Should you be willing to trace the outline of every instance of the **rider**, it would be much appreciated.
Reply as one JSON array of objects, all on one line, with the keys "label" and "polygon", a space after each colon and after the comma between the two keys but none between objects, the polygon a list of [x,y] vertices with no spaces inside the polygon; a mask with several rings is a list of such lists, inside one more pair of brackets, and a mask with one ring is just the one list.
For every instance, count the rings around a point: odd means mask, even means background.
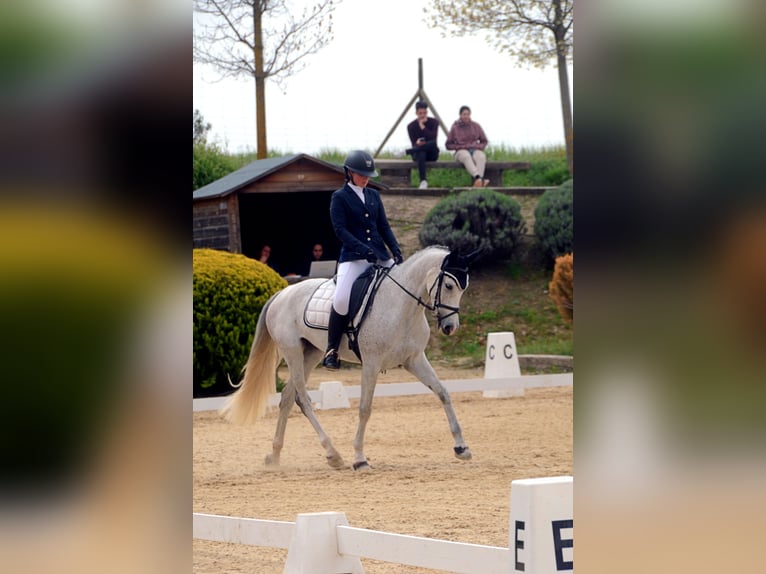
[{"label": "rider", "polygon": [[[322,363],[325,368],[333,370],[340,368],[339,349],[340,341],[348,323],[349,301],[352,286],[357,277],[374,264],[389,267],[403,262],[401,250],[388,221],[379,193],[374,189],[367,187],[370,178],[378,175],[371,155],[364,151],[356,150],[350,152],[344,160],[345,185],[332,194],[330,205],[330,216],[336,235],[342,243],[337,271],[336,287],[328,325],[328,346]],[[386,245],[393,255],[392,259]]]}]

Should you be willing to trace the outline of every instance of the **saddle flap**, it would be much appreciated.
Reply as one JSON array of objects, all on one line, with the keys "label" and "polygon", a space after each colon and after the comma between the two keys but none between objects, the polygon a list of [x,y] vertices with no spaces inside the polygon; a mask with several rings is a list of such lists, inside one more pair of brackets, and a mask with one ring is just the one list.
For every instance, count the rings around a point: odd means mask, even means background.
[{"label": "saddle flap", "polygon": [[351,322],[352,326],[357,327],[361,324],[361,320],[370,298],[371,290],[371,285],[380,272],[380,268],[376,267],[370,267],[356,279],[352,286],[349,303],[349,316],[353,318]]}]

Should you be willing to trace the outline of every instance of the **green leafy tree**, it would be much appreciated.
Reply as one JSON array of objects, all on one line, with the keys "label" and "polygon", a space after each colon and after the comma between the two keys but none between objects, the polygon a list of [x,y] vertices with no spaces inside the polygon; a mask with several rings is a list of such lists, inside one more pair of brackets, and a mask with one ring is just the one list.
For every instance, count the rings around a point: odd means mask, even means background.
[{"label": "green leafy tree", "polygon": [[193,144],[201,143],[204,144],[207,140],[207,135],[212,126],[209,122],[205,122],[201,112],[197,109],[195,109],[193,115]]},{"label": "green leafy tree", "polygon": [[506,52],[516,59],[516,64],[543,68],[555,61],[557,65],[569,172],[573,174],[573,127],[567,63],[572,60],[573,36],[573,0],[509,0],[501,2],[494,0],[433,0],[430,8],[424,9],[428,17],[429,26],[441,28],[457,36],[470,35],[485,30],[489,42],[502,52]]},{"label": "green leafy tree", "polygon": [[203,141],[193,143],[193,190],[200,188],[238,169],[241,163],[236,157],[228,155],[221,150],[216,145],[207,143]]},{"label": "green leafy tree", "polygon": [[306,8],[299,14],[289,6],[287,0],[194,0],[194,10],[197,14],[194,23],[194,61],[212,66],[223,77],[253,77],[255,82],[257,144],[257,159],[268,157],[266,132],[265,79],[272,78],[281,88],[285,79],[305,66],[305,57],[315,53],[332,40],[332,14],[336,0],[321,0]]}]

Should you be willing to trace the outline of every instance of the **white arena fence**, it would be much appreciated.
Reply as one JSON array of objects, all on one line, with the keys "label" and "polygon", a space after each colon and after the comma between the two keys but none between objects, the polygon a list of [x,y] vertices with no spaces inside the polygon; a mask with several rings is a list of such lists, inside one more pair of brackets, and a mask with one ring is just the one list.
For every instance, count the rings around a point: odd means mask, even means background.
[{"label": "white arena fence", "polygon": [[344,512],[327,512],[299,514],[295,522],[273,521],[193,513],[193,537],[197,539],[284,549],[288,550],[283,574],[364,574],[361,558],[449,572],[469,574],[503,573],[548,574],[573,571],[573,476],[512,480],[510,512],[510,543],[508,547],[498,547],[448,541],[350,527]]},{"label": "white arena fence", "polygon": [[[485,397],[494,397],[523,396],[525,389],[544,387],[573,386],[573,373],[562,374],[547,374],[506,377],[446,380],[442,382],[449,393],[482,391]],[[319,389],[309,391],[311,401],[320,409],[341,408],[349,406],[348,399],[359,399],[361,392],[361,385],[344,385],[337,381],[322,382]],[[432,394],[432,391],[419,382],[377,384],[375,388],[374,397],[388,397],[427,394]],[[217,410],[224,406],[227,396],[193,399],[193,412]],[[280,392],[270,396],[269,406],[277,406],[281,397]]]}]

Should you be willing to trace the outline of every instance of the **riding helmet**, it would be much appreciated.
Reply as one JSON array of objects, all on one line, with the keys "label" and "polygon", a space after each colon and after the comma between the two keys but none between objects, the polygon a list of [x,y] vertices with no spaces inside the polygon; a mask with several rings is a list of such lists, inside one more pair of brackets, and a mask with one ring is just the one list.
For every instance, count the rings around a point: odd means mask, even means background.
[{"label": "riding helmet", "polygon": [[376,177],[378,173],[375,168],[374,159],[370,154],[362,150],[356,150],[350,152],[345,159],[344,164],[344,168],[348,174],[348,170],[349,170],[367,177]]}]

